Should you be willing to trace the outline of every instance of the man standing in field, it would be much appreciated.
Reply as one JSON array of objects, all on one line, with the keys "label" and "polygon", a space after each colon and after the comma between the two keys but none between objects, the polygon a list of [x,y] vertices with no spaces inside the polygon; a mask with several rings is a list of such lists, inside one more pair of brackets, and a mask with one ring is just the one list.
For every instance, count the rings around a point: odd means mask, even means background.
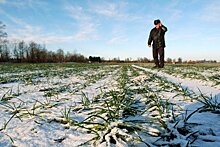
[{"label": "man standing in field", "polygon": [[[165,38],[164,40],[165,33],[167,30],[167,28],[166,27],[162,25],[161,21],[158,19],[159,20],[154,20],[154,23],[155,27],[151,30],[148,41],[148,45],[150,48],[153,41],[153,55],[155,66],[155,68],[163,68],[164,66],[164,54],[165,42]],[[158,58],[158,53],[160,58],[159,60]]]}]

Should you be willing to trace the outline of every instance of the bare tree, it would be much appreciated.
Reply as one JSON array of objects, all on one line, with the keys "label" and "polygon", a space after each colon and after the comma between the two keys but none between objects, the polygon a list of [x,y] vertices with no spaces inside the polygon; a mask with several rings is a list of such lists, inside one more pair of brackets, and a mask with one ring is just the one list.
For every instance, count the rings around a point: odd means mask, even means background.
[{"label": "bare tree", "polygon": [[14,58],[15,57],[17,62],[19,62],[19,54],[17,44],[15,41],[13,44],[14,48],[13,49]]},{"label": "bare tree", "polygon": [[57,56],[58,62],[64,62],[64,51],[62,49],[58,49],[57,52]]},{"label": "bare tree", "polygon": [[2,49],[1,50],[0,61],[5,62],[11,61],[10,60],[10,51],[7,45],[8,44],[3,44],[2,48],[1,46]]},{"label": "bare tree", "polygon": [[6,25],[4,24],[0,21],[0,42],[1,44],[4,43],[7,37],[7,33],[5,31]]},{"label": "bare tree", "polygon": [[178,59],[178,63],[182,63],[182,58],[180,56]]},{"label": "bare tree", "polygon": [[6,25],[4,24],[0,21],[0,62],[3,61],[7,60],[8,61],[10,54],[10,52],[7,46],[7,33],[5,31]]},{"label": "bare tree", "polygon": [[172,59],[171,58],[167,58],[167,63],[172,63]]},{"label": "bare tree", "polygon": [[37,47],[38,47],[36,43],[32,41],[31,43],[30,41],[29,47],[28,47],[30,59],[29,62],[36,63],[37,61],[37,54],[36,56],[37,52]]},{"label": "bare tree", "polygon": [[27,47],[24,41],[22,41],[18,43],[18,50],[19,58],[21,62],[24,62],[25,55],[24,55]]}]

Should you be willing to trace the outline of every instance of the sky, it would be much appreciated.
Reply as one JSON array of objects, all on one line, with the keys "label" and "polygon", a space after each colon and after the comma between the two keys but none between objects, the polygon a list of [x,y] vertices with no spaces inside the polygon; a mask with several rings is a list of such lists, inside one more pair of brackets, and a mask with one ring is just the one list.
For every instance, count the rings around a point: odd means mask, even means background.
[{"label": "sky", "polygon": [[165,36],[166,43],[165,54],[165,59],[169,57],[175,59],[180,57],[184,60],[215,60],[220,61],[220,1],[218,0],[0,0],[0,19],[6,26],[6,30],[9,40],[23,40],[27,42],[34,41],[41,44],[45,44],[47,49],[54,51],[60,48],[66,52],[79,53],[87,56],[99,56],[107,59],[117,57],[121,59],[130,58],[135,59],[139,57],[146,57],[152,60],[152,49],[147,46],[147,42],[150,30],[154,27],[153,20],[160,19],[162,24],[166,26],[168,30]]}]

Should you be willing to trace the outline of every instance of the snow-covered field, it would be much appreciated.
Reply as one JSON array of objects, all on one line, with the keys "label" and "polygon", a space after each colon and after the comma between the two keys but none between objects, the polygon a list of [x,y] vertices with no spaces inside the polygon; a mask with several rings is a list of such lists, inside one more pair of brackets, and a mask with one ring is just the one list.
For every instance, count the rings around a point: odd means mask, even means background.
[{"label": "snow-covered field", "polygon": [[[195,81],[199,82],[200,84],[205,85],[211,87],[215,87],[215,88],[220,90],[220,65],[218,64],[203,64],[187,65],[183,65],[179,64],[181,65],[172,65],[164,66],[166,67],[159,71],[161,71],[176,77],[183,79],[191,80],[192,79]],[[149,68],[149,65],[148,66]]]},{"label": "snow-covered field", "polygon": [[[220,91],[218,77],[220,67],[210,68],[205,67],[187,68],[190,69],[191,76],[182,77],[181,72],[170,71],[171,66],[161,70],[155,70],[143,65],[113,65],[91,64],[35,64],[7,65],[0,65],[0,146],[19,146],[17,147],[35,146],[131,146],[220,146]],[[186,67],[176,67],[173,65],[172,69],[176,68],[184,74],[186,70]],[[206,78],[193,78],[192,71],[197,75],[201,75]]]}]

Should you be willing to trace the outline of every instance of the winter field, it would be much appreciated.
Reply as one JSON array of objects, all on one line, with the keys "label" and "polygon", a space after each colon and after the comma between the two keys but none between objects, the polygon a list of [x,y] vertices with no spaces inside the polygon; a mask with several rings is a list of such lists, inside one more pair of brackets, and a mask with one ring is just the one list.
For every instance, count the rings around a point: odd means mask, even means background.
[{"label": "winter field", "polygon": [[18,147],[41,146],[45,147],[52,146],[115,146],[119,147],[128,146],[176,146],[215,147],[220,146],[220,64],[173,65],[166,65],[164,69],[153,69],[151,64],[120,64],[116,65],[106,64],[0,64],[0,146],[14,146]]}]

